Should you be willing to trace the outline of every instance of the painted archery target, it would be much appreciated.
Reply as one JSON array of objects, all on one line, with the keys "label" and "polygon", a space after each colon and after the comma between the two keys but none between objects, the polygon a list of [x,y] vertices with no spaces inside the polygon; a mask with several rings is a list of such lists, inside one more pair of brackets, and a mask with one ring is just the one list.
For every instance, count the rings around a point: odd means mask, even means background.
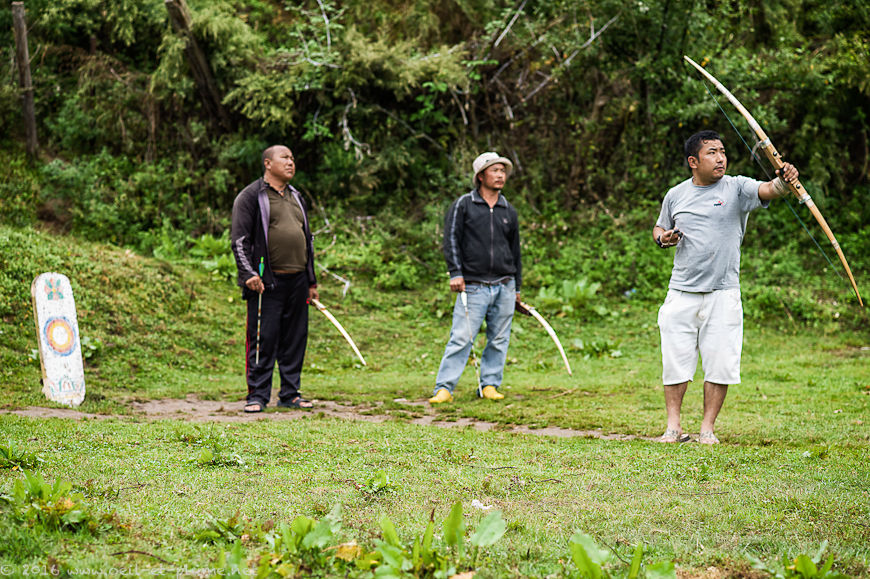
[{"label": "painted archery target", "polygon": [[42,274],[33,281],[31,289],[39,346],[40,363],[42,368],[43,391],[47,398],[56,402],[77,407],[83,401],[85,392],[84,374],[75,304],[69,279],[62,274],[52,272]]},{"label": "painted archery target", "polygon": [[48,320],[44,327],[43,333],[45,342],[52,351],[60,356],[67,356],[72,354],[77,343],[75,331],[67,319],[55,317]]}]

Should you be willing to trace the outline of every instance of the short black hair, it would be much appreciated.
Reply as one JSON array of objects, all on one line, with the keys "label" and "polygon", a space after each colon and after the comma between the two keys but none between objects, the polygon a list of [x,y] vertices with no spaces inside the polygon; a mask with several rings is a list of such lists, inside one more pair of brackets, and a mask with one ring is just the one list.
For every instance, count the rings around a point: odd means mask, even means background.
[{"label": "short black hair", "polygon": [[684,160],[686,160],[690,157],[698,157],[703,142],[717,140],[724,142],[720,135],[715,131],[711,130],[703,130],[694,134],[687,139],[684,145]]},{"label": "short black hair", "polygon": [[261,163],[264,167],[266,159],[272,159],[274,154],[274,150],[281,145],[272,145],[264,149],[262,153]]}]

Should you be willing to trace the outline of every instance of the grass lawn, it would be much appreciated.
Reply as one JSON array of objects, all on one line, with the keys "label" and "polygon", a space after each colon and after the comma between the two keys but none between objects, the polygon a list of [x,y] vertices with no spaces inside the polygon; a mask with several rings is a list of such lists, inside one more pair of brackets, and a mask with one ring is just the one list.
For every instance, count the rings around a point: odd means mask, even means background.
[{"label": "grass lawn", "polygon": [[[807,328],[783,320],[747,321],[742,384],[731,388],[717,427],[722,445],[662,445],[640,438],[626,441],[587,437],[557,437],[513,433],[511,426],[554,427],[654,438],[665,429],[655,304],[623,300],[606,301],[608,315],[586,321],[544,313],[562,338],[575,374],[568,376],[550,339],[532,318],[516,318],[502,403],[475,399],[473,370],[465,372],[454,403],[430,411],[425,405],[448,333],[451,298],[438,288],[384,294],[358,281],[344,300],[337,285],[324,278],[321,298],[355,339],[370,365],[362,368],[341,336],[314,309],[302,391],[309,398],[354,406],[361,413],[390,415],[384,423],[336,419],[314,411],[299,420],[282,420],[271,410],[258,421],[195,423],[180,419],[150,420],[133,410],[133,401],[194,396],[238,407],[243,396],[243,308],[235,288],[190,266],[150,261],[113,248],[82,243],[67,252],[39,247],[19,275],[28,284],[38,271],[65,270],[74,283],[82,335],[98,339],[100,347],[86,362],[87,396],[80,410],[104,418],[76,420],[17,416],[9,412],[32,406],[53,407],[40,393],[38,366],[28,360],[36,339],[25,292],[8,294],[0,343],[0,444],[14,448],[0,471],[0,536],[0,573],[20,574],[53,568],[73,574],[84,569],[150,574],[263,565],[276,573],[290,559],[287,574],[361,575],[357,565],[322,561],[353,540],[368,554],[391,536],[380,521],[386,515],[396,528],[399,542],[409,553],[431,519],[435,521],[433,548],[458,572],[476,569],[478,577],[574,576],[571,539],[579,529],[611,556],[610,572],[626,573],[636,544],[645,545],[644,563],[674,561],[681,577],[768,576],[752,567],[753,557],[775,565],[783,556],[814,555],[825,542],[836,571],[852,576],[870,576],[870,333],[865,325],[828,320]],[[22,465],[50,482],[69,480],[97,531],[53,528],[51,513],[64,513],[63,491],[36,511],[23,509],[12,495],[25,478]],[[328,546],[295,559],[276,557],[275,531],[301,515],[325,522],[338,504],[342,521],[330,533]],[[499,540],[478,550],[468,543],[492,510],[499,510],[506,526]],[[439,421],[479,420],[496,424],[491,431],[414,425],[414,417],[433,412]],[[701,415],[700,373],[684,403],[684,429],[696,435]],[[457,501],[462,504],[466,546],[461,555],[442,525]],[[20,235],[44,243],[38,235],[2,229],[9,245],[22,246]],[[842,316],[864,315],[850,306]]]}]

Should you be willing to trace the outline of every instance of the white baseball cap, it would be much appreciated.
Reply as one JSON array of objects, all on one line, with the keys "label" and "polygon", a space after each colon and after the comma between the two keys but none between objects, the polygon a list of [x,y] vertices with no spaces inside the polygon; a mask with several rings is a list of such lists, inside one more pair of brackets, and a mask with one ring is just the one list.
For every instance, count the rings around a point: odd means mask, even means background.
[{"label": "white baseball cap", "polygon": [[513,166],[511,161],[495,152],[485,152],[477,157],[473,162],[473,175],[472,179],[474,186],[477,186],[476,177],[481,172],[492,165],[501,163],[505,165],[506,175],[510,176]]}]

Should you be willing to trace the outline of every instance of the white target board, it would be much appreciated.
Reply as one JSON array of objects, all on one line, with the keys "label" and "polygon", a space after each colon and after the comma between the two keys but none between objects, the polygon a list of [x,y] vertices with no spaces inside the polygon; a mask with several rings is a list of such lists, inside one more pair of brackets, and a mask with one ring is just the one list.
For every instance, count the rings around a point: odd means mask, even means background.
[{"label": "white target board", "polygon": [[83,364],[75,304],[69,279],[63,274],[51,272],[38,275],[32,283],[31,292],[38,337],[39,355],[42,372],[43,391],[47,398],[53,401],[71,406],[79,406],[85,398],[85,388]]}]

